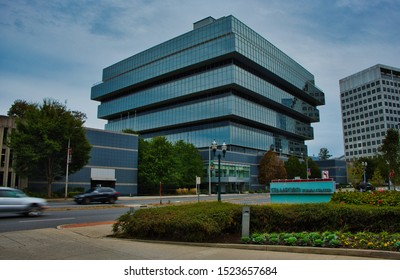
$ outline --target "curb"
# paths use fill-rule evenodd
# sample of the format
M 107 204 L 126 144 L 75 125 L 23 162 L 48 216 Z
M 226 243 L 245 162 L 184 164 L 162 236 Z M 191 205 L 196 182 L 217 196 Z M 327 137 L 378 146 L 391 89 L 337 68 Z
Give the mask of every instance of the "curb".
M 87 223 L 73 224 L 69 224 L 61 225 L 57 226 L 57 229 L 65 229 L 74 228 L 85 227 L 89 227 L 101 225 L 112 225 L 116 222 L 114 221 L 107 221 L 103 222 L 93 222 Z
M 224 243 L 209 243 L 187 242 L 168 241 L 154 240 L 136 239 L 120 238 L 106 235 L 104 238 L 111 238 L 117 240 L 128 240 L 140 242 L 169 244 L 173 245 L 205 247 L 249 250 L 266 251 L 272 251 L 290 253 L 318 254 L 327 255 L 334 255 L 358 257 L 362 257 L 393 260 L 400 260 L 400 252 L 376 250 L 358 249 L 334 248 L 311 247 L 295 246 L 268 245 L 246 244 Z M 101 225 L 113 225 L 116 221 L 106 221 L 104 222 L 95 222 L 75 224 L 67 224 L 58 226 L 57 229 L 67 229 L 96 226 Z
M 181 242 L 165 241 L 151 240 L 129 239 L 130 240 L 141 242 L 156 243 L 161 243 L 166 244 L 195 246 L 204 247 L 222 248 L 235 249 L 241 249 L 263 251 L 272 251 L 290 253 L 318 254 L 327 255 L 336 255 L 358 257 L 363 257 L 381 259 L 400 260 L 400 252 L 385 251 L 375 250 L 355 249 L 333 248 L 304 247 L 300 246 L 291 246 L 269 245 L 240 244 L 224 243 L 201 243 Z

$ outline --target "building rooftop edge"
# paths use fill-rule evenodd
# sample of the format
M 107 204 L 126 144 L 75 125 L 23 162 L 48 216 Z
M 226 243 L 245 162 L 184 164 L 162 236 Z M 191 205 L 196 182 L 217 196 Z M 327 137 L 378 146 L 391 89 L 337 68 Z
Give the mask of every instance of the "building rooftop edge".
M 376 68 L 383 68 L 391 70 L 398 71 L 400 72 L 400 68 L 394 67 L 395 66 L 390 66 L 382 64 L 377 64 L 370 67 L 369 67 L 357 72 L 343 78 L 338 81 L 340 82 L 345 81 L 356 76 L 361 74 L 372 70 Z

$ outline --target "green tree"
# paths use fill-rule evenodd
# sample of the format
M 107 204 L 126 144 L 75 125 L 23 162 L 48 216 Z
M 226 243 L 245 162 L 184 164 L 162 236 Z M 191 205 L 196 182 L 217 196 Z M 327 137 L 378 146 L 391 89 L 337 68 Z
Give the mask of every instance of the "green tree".
M 310 170 L 311 174 L 309 174 L 308 178 L 321 178 L 321 171 L 318 166 L 311 158 L 307 158 L 308 161 L 307 164 L 304 162 L 303 163 L 303 171 L 304 169 L 306 173 L 307 171 L 307 165 Z M 306 178 L 307 178 L 307 176 L 303 177 Z
M 380 169 L 375 169 L 374 173 L 373 174 L 371 182 L 374 187 L 381 187 L 383 185 L 384 181 L 384 180 L 379 170 Z
M 347 168 L 348 181 L 354 186 L 358 185 L 363 180 L 364 168 L 359 160 L 354 162 L 352 162 L 348 163 Z
M 394 176 L 393 181 L 397 183 L 398 182 L 400 181 L 400 167 L 400 158 L 399 154 L 400 148 L 399 137 L 399 133 L 397 130 L 393 129 L 388 129 L 385 137 L 382 142 L 382 144 L 379 149 L 379 151 L 382 155 L 384 161 L 388 164 L 389 170 L 393 170 L 394 172 Z
M 285 167 L 287 174 L 287 178 L 292 179 L 293 179 L 296 177 L 300 177 L 303 171 L 303 167 L 298 158 L 299 157 L 291 156 L 290 156 L 288 160 L 285 163 Z
M 329 159 L 332 155 L 329 154 L 329 150 L 328 149 L 324 147 L 325 148 L 321 148 L 319 154 L 319 156 L 318 154 L 320 160 L 325 160 Z
M 194 185 L 196 176 L 202 176 L 204 172 L 203 169 L 203 162 L 200 154 L 197 148 L 193 144 L 187 143 L 181 140 L 174 144 L 174 148 L 176 160 L 177 164 L 174 166 L 178 175 L 177 180 L 174 184 L 178 187 L 188 187 Z
M 274 151 L 270 150 L 266 153 L 265 153 L 259 164 L 259 171 L 258 180 L 260 184 L 269 186 L 271 180 L 278 179 L 286 179 L 287 177 L 287 173 L 284 164 L 282 160 L 278 158 Z
M 153 193 L 162 185 L 170 185 L 177 181 L 178 176 L 175 167 L 177 164 L 176 158 L 173 151 L 173 145 L 164 137 L 160 136 L 152 138 L 148 141 L 140 139 L 139 144 L 139 158 L 138 163 L 140 183 L 140 187 L 144 187 L 148 190 L 146 191 L 142 189 L 142 191 Z
M 69 174 L 72 174 L 79 170 L 88 163 L 91 147 L 87 139 L 83 125 L 86 118 L 84 114 L 80 112 L 67 110 L 66 106 L 52 99 L 45 99 L 42 105 L 32 104 L 19 100 L 15 102 L 9 111 L 9 115 L 16 118 L 16 130 L 11 134 L 9 145 L 13 151 L 15 159 L 13 162 L 17 174 L 22 177 L 43 178 L 47 179 L 47 194 L 50 198 L 52 194 L 51 184 L 58 177 L 66 175 L 66 164 L 68 148 L 68 141 L 72 150 L 72 157 L 69 164 Z

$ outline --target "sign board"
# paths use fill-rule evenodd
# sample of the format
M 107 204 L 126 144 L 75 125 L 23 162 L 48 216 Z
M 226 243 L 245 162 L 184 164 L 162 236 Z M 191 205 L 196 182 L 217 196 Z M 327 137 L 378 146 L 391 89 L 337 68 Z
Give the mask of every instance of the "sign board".
M 322 173 L 322 179 L 329 179 L 329 171 L 327 170 L 323 170 Z
M 270 187 L 271 203 L 310 203 L 329 202 L 331 197 L 335 190 L 335 182 L 331 179 L 313 179 L 305 180 L 274 180 L 270 183 Z
M 196 176 L 196 184 L 199 185 L 201 184 L 201 177 Z

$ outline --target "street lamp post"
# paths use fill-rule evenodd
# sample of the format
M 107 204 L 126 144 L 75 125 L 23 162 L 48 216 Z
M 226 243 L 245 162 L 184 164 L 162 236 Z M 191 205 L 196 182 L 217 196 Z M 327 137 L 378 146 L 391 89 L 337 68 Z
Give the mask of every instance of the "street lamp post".
M 68 184 L 69 168 L 69 164 L 71 161 L 71 155 L 70 140 L 70 136 L 68 139 L 67 156 L 66 169 L 65 186 L 65 199 L 67 199 L 68 195 Z
M 303 159 L 303 162 L 305 159 L 306 165 L 306 179 L 308 180 L 309 179 L 308 164 L 308 157 L 307 156 L 303 157 L 303 153 L 301 153 L 301 155 Z
M 220 166 L 221 158 L 221 153 L 219 153 L 217 157 L 218 157 L 218 181 L 217 192 L 218 200 L 220 203 L 221 199 L 221 170 Z M 214 140 L 211 145 L 213 152 L 213 153 L 214 158 L 217 150 L 217 148 L 218 146 L 216 141 Z M 221 147 L 222 152 L 222 156 L 225 157 L 226 149 L 227 151 L 227 146 L 225 142 L 224 141 Z
M 363 166 L 364 176 L 364 186 L 366 186 L 366 174 L 367 162 L 361 162 L 362 166 Z
M 211 195 L 211 171 L 212 173 L 211 168 L 211 148 L 213 147 L 209 146 L 209 150 L 207 151 L 209 151 L 208 166 L 208 173 L 209 189 L 209 195 Z

